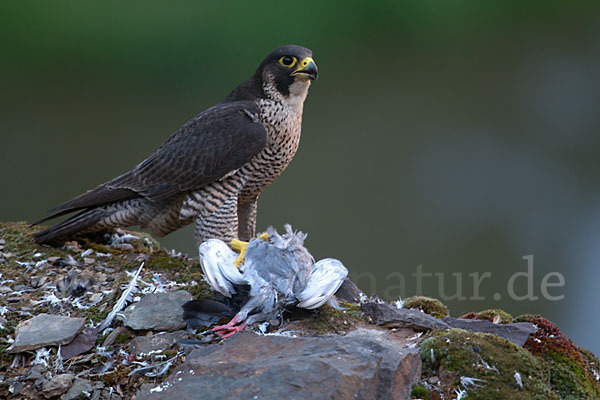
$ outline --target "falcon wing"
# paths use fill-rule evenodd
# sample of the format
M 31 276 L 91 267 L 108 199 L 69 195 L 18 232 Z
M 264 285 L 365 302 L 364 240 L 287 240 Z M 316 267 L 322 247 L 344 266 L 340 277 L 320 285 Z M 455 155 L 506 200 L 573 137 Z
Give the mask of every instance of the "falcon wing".
M 231 171 L 239 168 L 262 150 L 266 144 L 267 136 L 264 126 L 253 117 L 258 111 L 255 102 L 240 102 L 222 103 L 207 110 L 185 124 L 162 144 L 153 154 L 130 171 L 94 189 L 58 206 L 50 211 L 60 211 L 59 215 L 76 210 L 141 196 L 156 202 L 163 200 L 178 193 L 199 188 L 222 177 Z

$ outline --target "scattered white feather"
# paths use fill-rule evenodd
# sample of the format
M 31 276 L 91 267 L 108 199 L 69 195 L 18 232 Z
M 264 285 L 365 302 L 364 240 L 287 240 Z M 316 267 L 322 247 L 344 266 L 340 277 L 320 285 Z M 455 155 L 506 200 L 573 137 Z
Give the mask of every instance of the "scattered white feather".
M 86 250 L 80 254 L 80 257 L 86 257 L 93 253 L 93 250 L 92 249 L 88 249 Z
M 138 277 L 144 265 L 143 261 L 142 263 L 136 272 L 133 276 L 129 284 L 109 314 L 106 318 L 100 325 L 98 328 L 100 333 L 107 328 L 112 322 L 117 313 L 118 313 L 123 309 L 127 302 L 131 300 L 132 293 L 136 286 L 138 281 Z
M 114 352 L 113 350 L 109 351 L 108 352 L 107 347 L 98 346 L 97 345 L 96 350 L 100 356 L 107 357 L 111 357 Z
M 520 373 L 515 371 L 514 375 L 513 375 L 517 385 L 521 391 L 522 389 L 523 391 L 523 384 L 522 379 Z
M 359 304 L 364 304 L 369 302 L 369 299 L 367 295 L 362 292 L 360 292 L 358 300 L 359 300 Z
M 155 387 L 150 389 L 149 393 L 161 392 L 164 390 L 168 389 L 171 385 L 169 382 L 165 382 Z
M 11 364 L 10 368 L 13 369 L 17 368 L 23 359 L 22 356 L 23 353 L 17 353 L 14 358 L 12 363 Z
M 127 375 L 130 376 L 141 373 L 148 377 L 157 377 L 162 376 L 166 374 L 173 363 L 177 358 L 183 354 L 183 352 L 178 352 L 176 355 L 168 360 L 164 361 L 151 365 L 145 365 L 139 368 L 133 370 Z
M 478 382 L 480 382 L 485 383 L 486 381 L 481 379 L 469 377 L 461 376 L 460 379 L 462 385 L 466 388 L 469 386 L 479 387 L 483 387 L 483 385 L 479 385 Z
M 28 271 L 34 264 L 33 262 L 23 262 L 15 260 L 15 261 L 18 265 L 23 266 L 27 268 Z
M 54 360 L 53 366 L 55 372 L 62 372 L 64 371 L 63 360 L 61 354 L 61 345 L 59 345 L 58 348 L 56 356 Z
M 140 239 L 140 237 L 132 234 L 126 233 L 122 235 L 116 233 L 112 235 L 111 240 L 111 245 L 113 245 L 123 243 L 129 243 L 133 241 L 136 241 Z
M 423 335 L 423 332 L 418 332 L 413 336 L 409 338 L 406 340 L 411 342 L 405 347 L 410 348 L 416 348 L 416 347 L 418 344 L 417 340 Z
M 485 369 L 492 370 L 499 373 L 498 369 L 494 366 L 492 366 L 484 359 L 480 356 L 479 358 L 480 362 L 480 365 L 484 367 Z
M 36 354 L 35 358 L 32 362 L 32 365 L 40 364 L 44 366 L 44 367 L 48 367 L 49 366 L 50 356 L 50 350 L 48 350 L 44 347 L 37 350 L 36 349 Z
M 35 301 L 32 300 L 31 302 L 33 305 L 37 305 L 47 303 L 49 303 L 54 306 L 64 302 L 68 302 L 68 298 L 59 299 L 54 293 L 47 293 L 42 299 Z
M 269 323 L 270 322 L 266 321 L 257 326 L 259 333 L 263 335 L 267 333 L 268 325 L 269 327 Z
M 81 309 L 89 309 L 90 307 L 90 305 L 86 305 L 81 303 L 80 299 L 82 298 L 78 297 L 76 298 L 75 298 L 71 301 L 71 305 L 76 308 Z
M 299 332 L 297 331 L 278 331 L 274 332 L 261 334 L 264 336 L 279 336 L 283 337 L 296 338 L 298 337 L 297 333 Z
M 404 304 L 404 302 L 400 297 L 399 299 L 391 303 L 391 306 L 396 309 L 402 309 Z
M 467 391 L 463 389 L 459 388 L 455 388 L 454 392 L 458 396 L 454 399 L 457 400 L 461 400 L 465 399 L 467 395 Z

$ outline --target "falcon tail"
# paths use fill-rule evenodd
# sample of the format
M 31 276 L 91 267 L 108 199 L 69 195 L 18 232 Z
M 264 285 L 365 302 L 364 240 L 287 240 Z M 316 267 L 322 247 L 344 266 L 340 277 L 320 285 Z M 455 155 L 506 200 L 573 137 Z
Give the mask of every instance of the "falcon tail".
M 112 188 L 105 185 L 101 185 L 96 188 L 80 195 L 71 200 L 61 204 L 49 211 L 57 213 L 30 224 L 34 226 L 58 217 L 75 212 L 80 211 L 78 214 L 72 216 L 64 221 L 54 225 L 47 229 L 33 235 L 36 242 L 41 244 L 54 242 L 72 235 L 87 230 L 100 221 L 114 212 L 108 211 L 104 206 L 132 199 L 138 196 L 134 191 L 123 188 Z
M 73 235 L 86 230 L 97 223 L 109 214 L 106 210 L 99 208 L 85 210 L 61 222 L 33 235 L 35 242 L 41 244 L 56 242 L 59 239 Z M 59 213 L 49 218 L 57 217 L 65 213 Z M 44 220 L 38 222 L 43 222 Z

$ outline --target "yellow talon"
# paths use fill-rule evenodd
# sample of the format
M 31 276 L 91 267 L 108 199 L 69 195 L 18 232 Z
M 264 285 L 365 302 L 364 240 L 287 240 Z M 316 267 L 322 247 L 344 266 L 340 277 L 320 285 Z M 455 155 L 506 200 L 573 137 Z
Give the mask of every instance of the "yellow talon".
M 249 242 L 245 242 L 237 239 L 233 239 L 230 244 L 233 251 L 239 252 L 239 255 L 233 263 L 239 270 L 244 263 L 244 256 L 248 246 Z M 264 233 L 258 237 L 265 241 L 269 241 L 269 237 L 267 233 Z
M 247 247 L 248 243 L 237 239 L 233 239 L 230 243 L 230 247 L 235 251 L 239 253 L 241 253 Z

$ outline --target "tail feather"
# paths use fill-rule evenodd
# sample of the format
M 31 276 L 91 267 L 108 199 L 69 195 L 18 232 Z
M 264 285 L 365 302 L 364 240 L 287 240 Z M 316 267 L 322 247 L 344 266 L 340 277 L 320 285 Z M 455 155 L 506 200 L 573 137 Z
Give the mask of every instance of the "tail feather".
M 54 214 L 36 221 L 30 224 L 31 226 L 35 226 L 64 215 L 74 212 L 74 210 L 65 210 Z
M 40 244 L 51 243 L 60 238 L 67 237 L 86 230 L 110 214 L 107 210 L 100 208 L 95 208 L 82 211 L 79 213 L 61 222 L 33 235 L 35 242 Z M 38 222 L 43 222 L 44 220 Z

